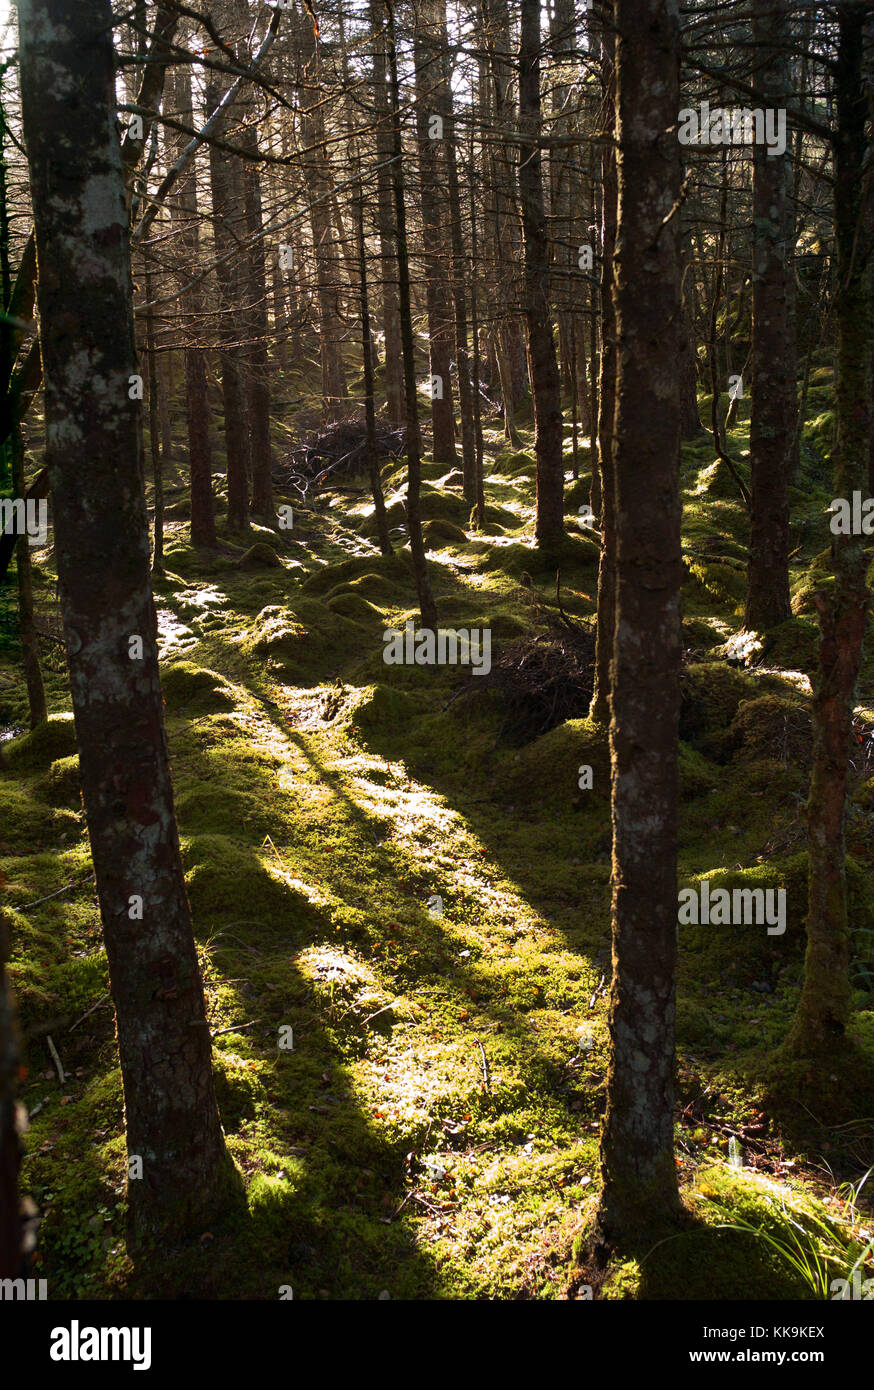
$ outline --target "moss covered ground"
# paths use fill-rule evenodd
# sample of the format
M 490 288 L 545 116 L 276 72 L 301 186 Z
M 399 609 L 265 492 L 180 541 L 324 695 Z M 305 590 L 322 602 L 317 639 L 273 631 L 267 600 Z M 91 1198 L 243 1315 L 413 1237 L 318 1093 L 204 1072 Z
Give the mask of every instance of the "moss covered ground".
M 825 1075 L 782 1061 L 779 1050 L 798 999 L 804 946 L 806 786 L 810 752 L 809 679 L 815 657 L 814 564 L 827 544 L 829 383 L 814 382 L 793 509 L 793 618 L 766 646 L 739 654 L 730 641 L 742 624 L 747 518 L 706 437 L 683 449 L 686 669 L 681 730 L 681 883 L 787 887 L 788 931 L 777 939 L 760 928 L 682 927 L 679 977 L 677 1159 L 690 1223 L 679 1235 L 594 1271 L 581 1262 L 598 1178 L 598 1138 L 607 1064 L 606 1013 L 610 969 L 608 756 L 605 736 L 583 714 L 518 747 L 502 741 L 500 703 L 462 669 L 385 665 L 382 632 L 417 615 L 408 551 L 380 557 L 368 501 L 295 511 L 294 527 L 198 552 L 189 545 L 181 480 L 166 528 L 166 576 L 156 583 L 166 715 L 186 873 L 206 991 L 223 1125 L 248 1191 L 248 1214 L 136 1265 L 125 1254 L 123 1101 L 62 659 L 48 656 L 49 726 L 7 740 L 0 778 L 0 877 L 13 931 L 12 976 L 27 1053 L 22 1098 L 30 1113 L 23 1183 L 42 1213 L 37 1262 L 55 1297 L 166 1296 L 273 1298 L 289 1284 L 296 1298 L 570 1298 L 587 1282 L 604 1298 L 812 1298 L 816 1291 L 785 1253 L 792 1233 L 836 1275 L 851 1267 L 874 1228 L 867 1188 L 855 1190 L 874 1152 L 874 765 L 874 662 L 863 669 L 848 837 L 856 1012 L 845 1048 Z M 530 446 L 509 453 L 498 430 L 486 431 L 486 529 L 474 531 L 451 470 L 426 461 L 423 513 L 440 618 L 448 627 L 491 627 L 494 650 L 540 628 L 555 599 L 555 568 L 533 550 L 534 463 Z M 577 517 L 588 487 L 585 449 L 581 482 L 568 486 L 568 548 L 560 560 L 562 606 L 585 623 L 595 616 L 598 544 Z M 15 645 L 8 643 L 0 668 L 0 719 L 10 734 L 27 722 Z M 392 526 L 403 526 L 403 467 L 383 471 Z M 744 419 L 729 443 L 746 470 Z M 53 580 L 50 552 L 37 555 L 43 587 Z M 593 767 L 593 789 L 578 790 L 579 766 Z M 51 1036 L 66 1074 L 60 1085 L 47 1039 Z M 732 1139 L 743 1151 L 740 1171 L 727 1162 Z

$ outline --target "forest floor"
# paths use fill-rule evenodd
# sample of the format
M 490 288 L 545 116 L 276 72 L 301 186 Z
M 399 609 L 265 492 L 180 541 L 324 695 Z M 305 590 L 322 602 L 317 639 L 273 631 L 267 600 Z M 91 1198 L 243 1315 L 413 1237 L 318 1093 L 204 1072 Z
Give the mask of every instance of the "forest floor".
M 605 1093 L 609 972 L 609 761 L 605 734 L 580 715 L 526 741 L 508 739 L 502 691 L 467 668 L 385 665 L 383 631 L 418 617 L 408 551 L 380 557 L 367 498 L 295 513 L 293 528 L 198 553 L 189 545 L 181 485 L 166 522 L 166 577 L 156 584 L 166 714 L 185 867 L 205 982 L 221 1111 L 230 1149 L 248 1187 L 248 1215 L 136 1266 L 124 1250 L 122 1095 L 62 656 L 48 655 L 49 725 L 6 742 L 0 778 L 0 879 L 13 928 L 12 978 L 27 1048 L 23 1099 L 31 1115 L 23 1183 L 42 1213 L 37 1260 L 53 1297 L 276 1298 L 284 1285 L 298 1298 L 567 1298 L 593 1282 L 597 1298 L 812 1298 L 817 1259 L 830 1279 L 849 1271 L 874 1230 L 869 1186 L 856 1190 L 874 1150 L 874 657 L 863 669 L 848 835 L 856 1010 L 846 1045 L 826 1074 L 783 1061 L 778 1050 L 799 999 L 806 904 L 804 800 L 810 759 L 809 677 L 815 664 L 817 556 L 826 549 L 832 379 L 825 368 L 812 381 L 801 474 L 792 495 L 794 615 L 766 649 L 726 658 L 743 618 L 746 516 L 706 437 L 684 449 L 684 674 L 680 883 L 787 888 L 788 930 L 770 937 L 764 927 L 681 927 L 679 964 L 677 1162 L 691 1222 L 682 1234 L 595 1272 L 577 1263 L 598 1183 L 598 1134 Z M 486 530 L 470 529 L 457 471 L 425 461 L 422 511 L 442 624 L 492 630 L 493 661 L 513 643 L 545 633 L 560 565 L 562 607 L 584 623 L 594 621 L 598 540 L 578 518 L 588 494 L 588 451 L 567 491 L 569 541 L 557 567 L 533 550 L 534 471 L 529 430 L 522 450 L 509 451 L 498 428 L 486 430 Z M 27 722 L 17 653 L 8 646 L 0 667 L 0 719 L 10 734 Z M 404 464 L 383 470 L 392 525 L 402 521 Z M 747 426 L 742 420 L 729 441 L 746 477 Z M 39 594 L 49 595 L 53 561 L 37 553 Z M 593 790 L 579 791 L 580 766 L 593 767 Z M 728 1163 L 730 1140 L 740 1142 L 743 1168 Z M 47 1039 L 51 1037 L 66 1075 L 61 1085 Z M 293 1049 L 279 1047 L 282 1028 L 293 1028 Z

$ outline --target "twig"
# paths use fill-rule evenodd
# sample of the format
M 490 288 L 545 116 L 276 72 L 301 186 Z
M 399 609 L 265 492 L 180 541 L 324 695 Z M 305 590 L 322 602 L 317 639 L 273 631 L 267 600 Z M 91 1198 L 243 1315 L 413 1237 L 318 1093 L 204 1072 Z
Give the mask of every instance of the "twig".
M 257 1025 L 261 1020 L 257 1019 L 241 1025 L 231 1025 L 215 1031 L 211 1035 L 212 1038 L 225 1034 L 235 1032 L 239 1032 Z
M 109 992 L 106 992 L 78 1019 L 73 1023 L 67 1031 L 71 1031 L 103 1003 L 110 998 Z
M 486 1091 L 490 1093 L 490 1075 L 486 1055 L 482 1044 L 478 1038 L 473 1039 L 479 1048 L 483 1078 L 483 1083 Z
M 66 1080 L 64 1070 L 56 1048 L 50 1035 L 47 1035 L 47 1045 L 57 1070 L 60 1084 L 64 1085 Z
M 66 892 L 87 882 L 94 876 L 90 873 L 82 879 L 77 881 L 72 881 L 61 888 L 33 902 L 15 907 L 14 911 L 27 911 Z
M 406 1205 L 416 1194 L 416 1189 L 410 1189 L 390 1217 L 384 1218 L 385 1224 L 391 1224 L 400 1214 Z
M 377 1017 L 386 1012 L 394 1007 L 394 1001 L 393 1001 L 366 1017 L 363 1021 L 362 1026 L 370 1022 Z

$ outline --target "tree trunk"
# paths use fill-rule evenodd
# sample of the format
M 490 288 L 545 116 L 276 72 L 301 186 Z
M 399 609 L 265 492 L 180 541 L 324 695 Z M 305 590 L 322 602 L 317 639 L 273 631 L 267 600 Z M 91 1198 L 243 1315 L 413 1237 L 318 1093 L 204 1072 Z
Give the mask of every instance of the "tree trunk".
M 163 464 L 160 435 L 159 375 L 155 347 L 154 314 L 150 308 L 146 314 L 146 348 L 148 375 L 148 393 L 150 453 L 152 467 L 154 494 L 154 538 L 151 574 L 160 576 L 164 573 L 163 550 L 164 503 L 163 480 Z M 152 276 L 147 264 L 145 270 L 145 292 L 147 304 L 152 302 Z
M 253 514 L 264 524 L 273 525 L 276 519 L 273 494 L 270 428 L 271 399 L 268 357 L 268 296 L 267 271 L 263 232 L 263 211 L 260 168 L 257 158 L 259 148 L 254 104 L 250 97 L 244 97 L 244 107 L 249 106 L 248 119 L 241 129 L 239 140 L 241 147 L 256 157 L 242 167 L 243 198 L 245 217 L 244 229 L 249 242 L 243 270 L 248 299 L 247 316 L 250 334 L 247 356 L 246 384 L 250 440 L 250 457 L 252 488 L 251 506 Z M 250 22 L 246 0 L 236 0 L 244 33 Z M 342 375 L 339 341 L 337 351 Z M 339 389 L 345 394 L 345 379 Z
M 212 455 L 209 433 L 209 409 L 203 348 L 199 340 L 203 330 L 203 292 L 200 284 L 187 285 L 193 268 L 199 264 L 199 241 L 196 172 L 193 162 L 177 183 L 174 209 L 180 235 L 179 277 L 186 286 L 182 300 L 182 308 L 188 324 L 185 358 L 186 407 L 191 495 L 191 538 L 194 545 L 214 546 L 216 542 L 214 498 L 212 488 Z M 185 125 L 194 125 L 190 68 L 184 65 L 175 72 L 173 107 Z M 180 151 L 185 139 L 175 134 L 169 149 Z
M 535 420 L 536 486 L 536 541 L 541 550 L 559 547 L 565 536 L 563 510 L 564 465 L 560 382 L 549 302 L 549 258 L 540 149 L 541 125 L 540 60 L 540 0 L 521 0 L 519 115 L 519 177 L 525 257 L 525 299 L 528 327 L 528 351 Z
M 340 347 L 345 333 L 339 309 L 339 267 L 337 249 L 331 223 L 330 196 L 332 185 L 332 174 L 325 143 L 324 116 L 318 82 L 319 53 L 309 18 L 303 14 L 296 28 L 299 55 L 304 71 L 304 85 L 301 91 L 301 132 L 305 147 L 302 162 L 310 203 L 310 222 L 317 277 L 317 298 L 319 314 L 319 336 L 322 376 L 323 411 L 327 420 L 335 419 L 348 393 Z
M 831 549 L 834 589 L 816 595 L 820 627 L 819 665 L 814 684 L 813 709 L 814 752 L 808 803 L 808 917 L 804 983 L 788 1047 L 796 1055 L 824 1054 L 845 1034 L 851 1007 L 849 971 L 850 944 L 845 867 L 846 786 L 856 682 L 860 667 L 868 607 L 866 539 L 862 534 L 832 534 Z M 870 254 L 859 243 L 863 217 L 864 170 L 868 157 L 865 127 L 866 107 L 863 83 L 864 9 L 842 4 L 835 8 L 840 32 L 836 69 L 837 131 L 834 140 L 838 367 L 836 393 L 837 441 L 833 454 L 834 496 L 849 500 L 866 486 L 871 406 L 872 307 Z
M 247 530 L 249 525 L 249 482 L 252 472 L 250 415 L 245 382 L 245 317 L 241 300 L 239 265 L 234 254 L 244 234 L 244 206 L 239 162 L 213 144 L 209 145 L 209 160 L 213 233 L 218 294 L 218 332 L 227 473 L 228 510 L 227 523 L 230 532 L 238 534 Z M 215 111 L 230 86 L 230 78 L 210 72 L 206 83 L 205 105 L 208 116 Z M 226 137 L 228 118 L 223 117 L 216 134 Z
M 237 1182 L 221 1130 L 212 1076 L 210 1040 L 176 827 L 156 647 L 156 620 L 149 580 L 149 542 L 138 404 L 128 398 L 129 377 L 136 373 L 127 214 L 121 154 L 114 127 L 115 79 L 110 0 L 20 0 L 22 123 L 28 152 L 39 270 L 38 299 L 45 385 L 46 455 L 54 501 L 56 553 L 83 793 L 117 1022 L 129 1159 L 128 1203 L 135 1235 L 175 1234 L 190 1224 L 199 1227 L 223 1210 Z
M 615 150 L 611 142 L 602 148 L 602 196 L 600 294 L 601 345 L 600 350 L 596 449 L 592 449 L 593 465 L 592 512 L 599 518 L 601 531 L 598 584 L 593 697 L 589 715 L 596 724 L 606 727 L 609 722 L 610 665 L 613 657 L 616 615 L 616 534 L 613 438 L 616 392 L 616 322 L 614 289 L 617 210 L 617 179 Z M 600 48 L 606 129 L 615 128 L 615 40 L 601 10 L 597 17 L 602 30 Z
M 435 630 L 437 626 L 437 609 L 432 593 L 422 532 L 420 507 L 421 459 L 421 441 L 417 399 L 405 205 L 405 188 L 401 123 L 401 111 L 394 17 L 391 3 L 386 3 L 387 18 L 386 43 L 389 66 L 391 113 L 393 121 L 393 149 L 392 178 L 395 218 L 395 233 L 406 416 L 406 448 L 408 463 L 407 512 L 408 531 L 422 627 Z
M 794 215 L 791 203 L 791 147 L 782 155 L 773 155 L 764 145 L 756 144 L 753 153 L 753 262 L 750 532 L 745 628 L 763 632 L 791 617 L 788 565 L 789 539 L 788 486 L 797 412 L 796 353 L 793 265 Z M 790 39 L 789 0 L 772 0 L 768 7 L 753 14 L 753 37 L 757 52 L 757 82 L 770 107 L 785 108 L 789 90 L 787 46 Z
M 12 997 L 5 975 L 5 966 L 9 953 L 9 937 L 5 915 L 0 910 L 0 1279 L 17 1279 L 25 1276 L 22 1223 L 18 1190 L 18 1178 L 22 1153 L 16 1118 L 18 1085 L 21 1063 Z
M 614 454 L 617 532 L 617 605 L 611 730 L 613 853 L 613 973 L 609 1017 L 611 1045 L 607 1102 L 601 1137 L 602 1190 L 598 1224 L 610 1242 L 639 1238 L 642 1231 L 680 1213 L 673 1140 L 675 974 L 678 899 L 676 883 L 681 562 L 679 477 L 680 403 L 676 365 L 682 350 L 683 319 L 677 220 L 681 176 L 676 120 L 680 102 L 678 8 L 661 0 L 615 0 L 618 157 L 618 225 L 616 255 L 617 376 Z
M 32 729 L 47 720 L 47 711 L 44 685 L 39 657 L 39 647 L 35 621 L 29 537 L 25 534 L 18 537 L 16 544 L 17 591 L 19 612 L 19 630 L 22 647 L 23 666 L 28 697 L 29 721 Z M 13 424 L 9 440 L 12 456 L 13 491 L 15 496 L 23 497 L 25 493 L 24 470 L 24 449 L 20 423 L 16 420 Z
M 439 47 L 441 35 L 435 22 L 439 15 L 431 14 L 431 6 L 422 4 L 416 16 L 415 43 L 416 116 L 419 157 L 424 254 L 425 258 L 432 399 L 431 414 L 433 441 L 432 456 L 435 462 L 455 463 L 455 427 L 450 365 L 450 351 L 453 323 L 450 294 L 445 272 L 443 227 L 448 213 L 440 191 L 441 175 L 445 175 L 445 163 L 439 157 L 447 132 L 435 139 L 432 133 L 432 116 L 439 114 L 442 54 Z
M 358 225 L 358 257 L 363 367 L 365 398 L 365 423 L 368 472 L 377 526 L 377 532 L 381 553 L 387 556 L 393 553 L 389 535 L 387 517 L 381 482 L 375 428 L 374 375 L 367 270 L 367 255 L 364 225 L 363 192 L 359 191 L 357 203 Z

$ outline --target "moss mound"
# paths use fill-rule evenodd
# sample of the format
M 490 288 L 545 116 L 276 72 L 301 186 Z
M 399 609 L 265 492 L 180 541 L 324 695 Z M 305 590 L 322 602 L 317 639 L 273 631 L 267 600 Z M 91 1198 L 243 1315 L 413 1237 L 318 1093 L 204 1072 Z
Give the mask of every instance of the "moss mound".
M 72 714 L 51 715 L 48 720 L 27 734 L 8 743 L 5 747 L 5 753 L 9 768 L 21 776 L 46 768 L 55 760 L 74 755 L 77 750 L 74 722 Z
M 291 943 L 302 940 L 317 918 L 309 900 L 284 877 L 280 869 L 253 849 L 227 836 L 201 835 L 183 841 L 183 861 L 188 892 L 197 934 L 209 935 L 221 927 L 230 933 L 234 926 L 248 925 L 279 932 Z
M 161 669 L 161 684 L 165 702 L 172 713 L 193 712 L 207 713 L 234 709 L 235 701 L 233 689 L 223 677 L 217 673 L 189 662 L 178 662 Z
M 592 789 L 588 794 L 603 798 L 609 797 L 610 779 L 610 755 L 606 732 L 592 725 L 587 718 L 566 720 L 516 753 L 505 756 L 499 776 L 501 794 L 516 804 L 538 807 L 556 801 L 569 807 L 579 790 L 580 767 L 587 766 L 592 768 Z
M 78 754 L 52 761 L 47 773 L 33 787 L 35 795 L 52 807 L 69 809 L 78 811 L 81 806 L 81 786 Z
M 725 738 L 724 749 L 734 760 L 755 761 L 770 759 L 807 769 L 811 760 L 812 738 L 810 715 L 800 701 L 768 693 L 742 702 L 736 712 Z
M 238 568 L 244 569 L 283 568 L 282 561 L 274 549 L 266 541 L 258 541 L 251 545 L 236 562 Z
M 433 549 L 443 548 L 447 544 L 466 544 L 468 540 L 467 533 L 459 526 L 445 519 L 437 519 L 426 522 L 423 528 L 423 537 L 427 547 Z
M 718 746 L 742 701 L 756 696 L 757 688 L 753 679 L 730 666 L 719 662 L 707 662 L 687 665 L 681 679 L 680 738 L 706 754 L 709 747 Z

